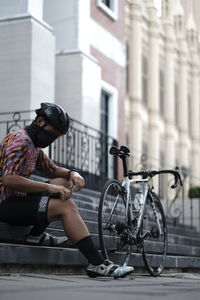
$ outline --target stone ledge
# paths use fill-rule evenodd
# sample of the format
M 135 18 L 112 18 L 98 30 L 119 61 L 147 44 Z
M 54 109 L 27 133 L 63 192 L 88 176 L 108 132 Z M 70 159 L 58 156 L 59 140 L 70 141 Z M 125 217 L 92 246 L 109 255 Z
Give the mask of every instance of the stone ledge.
M 18 270 L 28 269 L 34 272 L 45 272 L 46 269 L 49 272 L 55 272 L 55 270 L 59 270 L 68 273 L 81 273 L 85 270 L 87 263 L 86 259 L 83 256 L 77 249 L 44 247 L 36 246 L 20 245 L 0 243 L 0 270 L 11 270 L 13 269 Z M 185 271 L 194 269 L 195 271 L 200 269 L 200 257 L 178 256 L 168 255 L 166 260 L 165 267 L 165 271 L 172 269 L 185 270 Z M 136 270 L 139 269 L 144 269 L 144 265 L 141 253 L 132 253 L 129 264 L 135 266 Z M 156 260 L 155 255 L 151 258 Z
M 47 265 L 61 265 L 65 266 L 76 265 L 87 265 L 87 260 L 83 256 L 78 249 L 64 248 L 54 247 L 38 246 L 24 245 L 12 244 L 0 243 L 0 264 L 7 264 L 11 263 L 18 264 L 28 264 L 32 265 L 36 264 Z

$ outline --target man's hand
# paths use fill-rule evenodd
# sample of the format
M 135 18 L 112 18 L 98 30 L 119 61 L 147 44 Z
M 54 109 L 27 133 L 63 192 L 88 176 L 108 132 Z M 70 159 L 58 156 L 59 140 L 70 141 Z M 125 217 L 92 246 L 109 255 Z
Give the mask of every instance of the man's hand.
M 76 190 L 79 191 L 85 186 L 85 182 L 84 178 L 77 172 L 73 171 L 70 174 L 70 179 L 75 187 L 76 187 Z
M 85 181 L 83 177 L 77 172 L 72 170 L 71 171 L 65 168 L 60 167 L 56 167 L 54 175 L 54 179 L 64 178 L 68 181 L 69 187 L 67 187 L 73 191 L 73 187 L 75 187 L 76 191 L 80 191 L 85 185 Z M 70 177 L 69 175 L 70 173 Z M 66 187 L 66 184 L 65 185 Z
M 72 190 L 60 185 L 50 184 L 48 186 L 48 193 L 52 195 L 56 195 L 60 196 L 63 200 L 68 199 L 71 197 L 72 191 Z

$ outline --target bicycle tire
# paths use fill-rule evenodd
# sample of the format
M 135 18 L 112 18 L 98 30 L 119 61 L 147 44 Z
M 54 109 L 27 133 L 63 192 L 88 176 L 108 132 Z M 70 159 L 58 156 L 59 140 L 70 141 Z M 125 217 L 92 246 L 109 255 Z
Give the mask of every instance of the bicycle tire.
M 119 181 L 112 179 L 107 182 L 104 186 L 101 195 L 99 204 L 98 217 L 99 244 L 104 258 L 112 261 L 121 265 L 127 265 L 130 257 L 131 249 L 131 245 L 127 243 L 127 232 L 128 228 L 131 229 L 131 226 L 128 225 L 128 221 L 126 215 L 125 205 L 126 201 L 125 197 L 126 197 L 121 184 Z
M 151 233 L 144 239 L 142 247 L 142 254 L 145 266 L 148 272 L 153 276 L 159 276 L 163 270 L 167 254 L 167 227 L 165 214 L 162 205 L 158 196 L 154 193 L 150 192 L 145 206 L 142 224 L 142 234 L 148 231 Z M 153 210 L 153 204 L 154 202 L 157 215 L 157 217 Z M 160 231 L 156 218 L 160 219 L 159 220 L 161 230 Z

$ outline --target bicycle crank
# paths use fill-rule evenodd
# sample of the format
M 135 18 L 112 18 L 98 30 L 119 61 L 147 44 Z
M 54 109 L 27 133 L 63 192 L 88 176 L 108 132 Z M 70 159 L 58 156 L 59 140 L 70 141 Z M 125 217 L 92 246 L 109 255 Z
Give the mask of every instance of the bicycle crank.
M 150 235 L 154 238 L 158 238 L 163 234 L 160 234 L 159 229 L 157 226 L 153 226 L 150 232 Z
M 145 233 L 144 231 L 144 234 L 139 235 L 138 240 L 139 238 L 140 243 L 141 242 L 151 235 L 151 232 L 150 231 L 146 231 Z

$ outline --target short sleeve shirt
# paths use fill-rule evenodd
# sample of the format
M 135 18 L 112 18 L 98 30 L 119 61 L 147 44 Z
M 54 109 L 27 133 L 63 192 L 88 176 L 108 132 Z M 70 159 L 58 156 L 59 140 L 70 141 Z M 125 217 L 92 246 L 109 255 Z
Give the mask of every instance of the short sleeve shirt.
M 3 187 L 2 180 L 2 176 L 15 175 L 13 174 L 19 175 L 25 177 L 29 177 L 35 169 L 41 170 L 46 176 L 52 177 L 55 171 L 56 167 L 54 163 L 44 152 L 41 148 L 36 148 L 33 143 L 26 130 L 20 130 L 18 131 L 14 131 L 8 134 L 0 144 L 0 204 L 8 195 L 8 191 Z

